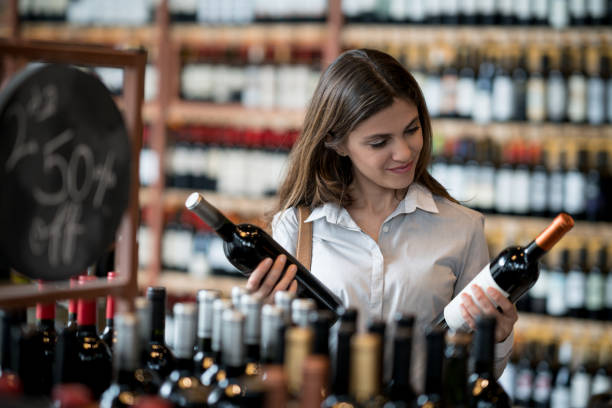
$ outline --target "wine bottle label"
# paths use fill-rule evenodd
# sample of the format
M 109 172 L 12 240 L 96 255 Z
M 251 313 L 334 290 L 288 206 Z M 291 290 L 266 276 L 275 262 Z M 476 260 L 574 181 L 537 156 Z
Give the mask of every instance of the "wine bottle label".
M 514 104 L 513 100 L 514 92 L 512 80 L 507 76 L 497 76 L 493 83 L 493 106 L 492 110 L 493 118 L 499 121 L 509 121 L 513 116 L 513 112 Z
M 571 171 L 566 174 L 565 181 L 564 207 L 565 211 L 571 214 L 578 214 L 584 212 L 586 207 L 585 192 L 586 183 L 584 175 L 577 171 Z
M 593 379 L 591 393 L 591 395 L 601 394 L 602 393 L 609 392 L 612 386 L 612 383 L 610 379 L 607 375 L 597 373 Z
M 461 13 L 465 16 L 473 17 L 476 13 L 477 7 L 477 0 L 464 0 L 461 3 L 461 8 L 460 6 Z
M 530 205 L 531 211 L 536 212 L 545 212 L 547 209 L 547 205 L 548 177 L 545 171 L 534 171 L 531 176 L 530 185 L 530 191 L 529 195 L 530 199 Z
M 587 310 L 592 311 L 599 311 L 603 309 L 604 303 L 604 288 L 605 282 L 604 282 L 602 274 L 594 271 L 589 274 L 586 281 L 586 296 L 585 303 Z
M 597 18 L 601 18 L 605 17 L 606 11 L 606 1 L 604 0 L 588 0 L 587 2 L 588 12 L 590 16 L 597 19 Z
M 548 0 L 532 0 L 531 3 L 532 13 L 535 18 L 540 21 L 545 21 L 548 17 Z M 529 0 L 517 0 L 518 3 L 524 2 L 529 3 Z
M 448 185 L 449 190 L 457 200 L 462 201 L 467 200 L 465 195 L 466 191 L 465 186 L 464 167 L 457 164 L 453 164 L 448 167 L 447 179 Z
M 603 123 L 605 119 L 605 84 L 601 78 L 589 78 L 587 86 L 587 117 L 589 124 L 596 125 Z
M 512 208 L 512 202 L 511 195 L 513 191 L 513 170 L 510 168 L 502 168 L 497 171 L 497 179 L 495 185 L 495 208 L 498 213 L 509 213 Z
M 570 270 L 567 277 L 566 288 L 566 303 L 568 308 L 581 308 L 585 306 L 586 282 L 584 273 L 580 270 Z
M 516 364 L 509 360 L 502 374 L 498 380 L 499 383 L 509 396 L 511 400 L 515 400 L 516 391 L 516 379 L 517 369 Z
M 569 12 L 572 18 L 584 20 L 586 16 L 586 4 L 585 0 L 570 0 L 568 6 Z
M 441 13 L 441 0 L 427 0 L 425 3 L 425 12 L 426 16 L 431 17 L 439 17 Z
M 516 380 L 515 399 L 521 401 L 530 401 L 532 394 L 534 384 L 533 381 L 533 372 L 529 369 L 520 369 L 517 374 Z
M 429 112 L 432 117 L 436 117 L 440 115 L 440 110 L 442 93 L 441 88 L 441 82 L 439 77 L 430 74 L 427 78 L 424 90 L 424 94 L 426 102 Z
M 570 390 L 566 387 L 555 387 L 551 394 L 551 399 L 550 408 L 565 408 L 570 407 Z
M 530 17 L 531 17 L 530 2 L 529 0 L 514 0 L 514 13 L 519 20 L 523 23 L 529 21 Z
M 496 11 L 496 1 L 494 0 L 477 0 L 476 2 L 477 10 L 481 15 L 488 16 L 494 16 Z
M 550 175 L 549 196 L 549 210 L 552 212 L 557 213 L 563 210 L 564 200 L 564 175 L 560 172 L 555 172 Z
M 472 112 L 474 121 L 481 124 L 485 124 L 490 122 L 492 113 L 491 93 L 488 88 L 484 88 L 476 87 L 474 98 L 473 112 Z
M 541 267 L 539 276 L 537 280 L 533 286 L 529 291 L 530 297 L 536 299 L 546 299 L 549 290 L 548 287 L 548 280 L 549 272 L 545 268 Z
M 499 0 L 498 5 L 498 9 L 500 14 L 505 17 L 510 17 L 514 15 L 514 9 L 513 0 Z
M 431 173 L 434 178 L 435 179 L 446 188 L 448 188 L 447 175 L 447 167 L 448 167 L 446 163 L 441 161 L 439 162 L 434 162 L 432 165 Z
M 573 374 L 570 389 L 570 406 L 577 408 L 586 408 L 587 406 L 590 395 L 591 383 L 591 376 L 587 373 L 581 372 L 577 372 Z
M 515 169 L 513 176 L 513 187 L 511 190 L 512 194 L 510 194 L 512 210 L 518 214 L 525 214 L 529 212 L 529 185 L 530 177 L 529 170 L 525 168 L 526 169 Z
M 452 17 L 456 17 L 458 13 L 459 5 L 460 0 L 442 0 L 441 3 L 441 10 L 444 14 Z
M 532 398 L 536 403 L 540 403 L 545 404 L 549 401 L 551 392 L 553 378 L 552 377 L 552 373 L 548 371 L 545 371 L 537 373 L 534 379 L 533 390 L 533 394 Z
M 464 78 L 459 78 L 457 86 L 457 96 L 456 107 L 458 115 L 462 117 L 471 117 L 473 112 L 474 97 L 475 89 L 475 83 L 473 78 L 463 77 Z
M 448 327 L 454 330 L 462 330 L 469 331 L 470 329 L 461 314 L 461 306 L 463 302 L 462 296 L 464 293 L 469 294 L 477 305 L 479 304 L 473 294 L 472 285 L 476 284 L 482 289 L 493 304 L 497 306 L 491 297 L 487 293 L 487 289 L 491 287 L 501 292 L 505 297 L 509 297 L 509 293 L 504 290 L 496 283 L 491 274 L 489 265 L 486 265 L 472 281 L 456 296 L 451 301 L 444 309 L 444 316 Z
M 581 75 L 572 75 L 569 79 L 568 89 L 569 87 L 568 96 L 568 117 L 572 123 L 582 123 L 586 118 L 586 101 L 587 89 L 585 77 Z
M 547 93 L 547 108 L 549 119 L 555 121 L 560 121 L 563 119 L 566 112 L 566 91 L 565 82 L 560 74 L 551 77 L 548 82 Z
M 569 19 L 568 8 L 566 0 L 552 0 L 550 5 L 549 16 L 549 22 L 552 27 L 559 29 L 567 27 L 569 23 Z
M 545 104 L 546 100 L 545 83 L 541 78 L 532 78 L 528 80 L 527 87 L 527 116 L 529 121 L 536 122 L 544 121 L 546 112 Z
M 604 299 L 606 308 L 611 309 L 612 309 L 612 272 L 607 274 L 605 285 L 605 297 Z
M 478 193 L 478 197 L 479 207 L 484 211 L 488 211 L 493 209 L 495 204 L 495 168 L 492 166 L 481 166 L 478 172 L 477 176 L 479 188 Z
M 554 316 L 561 316 L 565 314 L 567 309 L 565 295 L 566 279 L 564 273 L 561 271 L 551 271 L 548 277 L 548 292 L 546 309 L 548 314 Z
M 606 92 L 607 98 L 606 100 L 607 114 L 606 114 L 608 122 L 612 123 L 612 79 L 608 79 L 606 85 Z M 612 10 L 609 12 L 612 13 Z

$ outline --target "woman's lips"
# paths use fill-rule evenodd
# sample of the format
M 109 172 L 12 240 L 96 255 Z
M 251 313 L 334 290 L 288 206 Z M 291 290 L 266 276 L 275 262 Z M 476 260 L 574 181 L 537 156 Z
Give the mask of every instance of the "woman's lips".
M 413 165 L 413 162 L 410 162 L 404 165 L 388 169 L 390 171 L 397 174 L 402 174 L 407 172 L 411 170 Z

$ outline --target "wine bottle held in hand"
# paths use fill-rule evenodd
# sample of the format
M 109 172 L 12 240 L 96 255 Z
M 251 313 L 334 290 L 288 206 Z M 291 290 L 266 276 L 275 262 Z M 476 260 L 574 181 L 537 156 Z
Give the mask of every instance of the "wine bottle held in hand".
M 440 328 L 469 331 L 470 329 L 461 314 L 462 296 L 465 292 L 475 298 L 472 292 L 472 285 L 477 284 L 486 294 L 489 287 L 496 289 L 514 303 L 535 284 L 539 275 L 538 261 L 549 250 L 573 227 L 574 221 L 571 216 L 565 213 L 560 213 L 546 229 L 538 235 L 536 239 L 523 248 L 519 246 L 506 248 L 488 265 L 445 307 L 443 312 L 432 323 Z
M 296 276 L 302 296 L 314 299 L 318 304 L 318 308 L 326 308 L 335 313 L 336 309 L 341 305 L 341 300 L 282 247 L 267 233 L 263 229 L 251 224 L 242 224 L 236 225 L 228 219 L 216 208 L 209 203 L 198 193 L 192 193 L 186 200 L 185 206 L 192 211 L 213 228 L 224 241 L 224 251 L 229 261 L 245 275 L 249 275 L 257 266 L 262 261 L 267 258 L 275 259 L 282 254 L 287 256 L 287 268 L 292 264 L 297 266 Z

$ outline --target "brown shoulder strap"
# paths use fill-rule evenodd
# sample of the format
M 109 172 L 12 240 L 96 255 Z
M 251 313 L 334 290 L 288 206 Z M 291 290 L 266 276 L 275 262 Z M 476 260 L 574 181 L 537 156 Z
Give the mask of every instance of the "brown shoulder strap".
M 312 229 L 313 227 L 311 222 L 305 223 L 305 221 L 310 214 L 310 209 L 305 206 L 298 206 L 298 235 L 296 253 L 296 257 L 299 262 L 309 270 L 311 269 L 312 247 L 312 237 L 313 233 Z

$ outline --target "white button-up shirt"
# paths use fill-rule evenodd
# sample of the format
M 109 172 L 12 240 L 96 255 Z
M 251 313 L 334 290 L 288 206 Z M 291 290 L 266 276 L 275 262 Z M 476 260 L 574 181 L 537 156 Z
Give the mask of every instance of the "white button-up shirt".
M 313 222 L 313 242 L 311 272 L 342 300 L 345 306 L 356 308 L 359 312 L 359 330 L 363 332 L 369 316 L 383 319 L 391 328 L 394 314 L 400 312 L 412 314 L 416 318 L 412 358 L 412 382 L 415 390 L 420 391 L 424 388 L 425 348 L 423 328 L 442 312 L 445 305 L 490 261 L 484 231 L 484 218 L 482 214 L 432 194 L 427 188 L 414 182 L 409 188 L 405 197 L 383 223 L 377 242 L 359 228 L 346 209 L 330 203 L 315 208 L 305 222 Z M 273 237 L 289 252 L 295 256 L 298 231 L 297 210 L 291 208 L 281 213 L 276 214 L 272 223 Z M 510 355 L 513 339 L 511 334 L 505 341 L 497 345 L 495 366 L 497 376 L 501 374 Z M 392 364 L 392 334 L 387 330 L 385 347 L 385 372 L 389 375 Z

